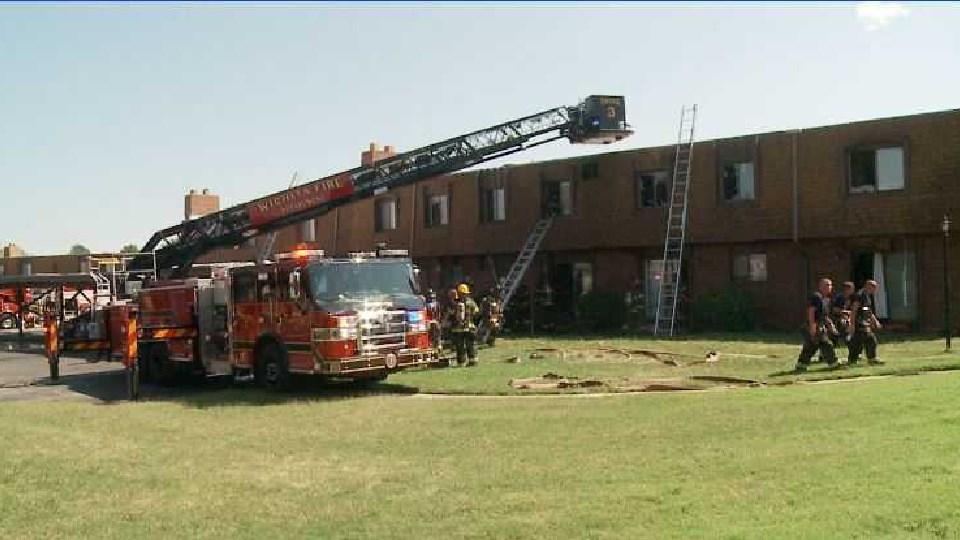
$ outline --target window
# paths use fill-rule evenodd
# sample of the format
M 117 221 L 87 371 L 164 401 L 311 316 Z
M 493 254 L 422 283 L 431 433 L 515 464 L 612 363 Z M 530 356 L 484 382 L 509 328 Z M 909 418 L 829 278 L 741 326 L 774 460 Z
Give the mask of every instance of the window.
M 592 162 L 586 162 L 581 164 L 581 178 L 586 179 L 593 179 L 599 177 L 599 162 L 594 161 Z
M 668 173 L 665 171 L 652 172 L 636 173 L 635 178 L 636 208 L 659 208 L 666 207 L 669 199 L 669 188 Z
M 735 280 L 748 281 L 767 281 L 767 267 L 766 254 L 742 254 L 734 256 L 733 265 L 733 276 Z
M 425 207 L 426 212 L 425 217 L 425 223 L 426 227 L 435 227 L 449 224 L 449 196 L 446 194 L 428 195 Z
M 891 319 L 899 321 L 914 321 L 918 318 L 917 271 L 917 254 L 911 251 L 883 252 L 862 251 L 852 253 L 852 278 L 858 288 L 862 287 L 866 280 L 873 279 L 878 283 L 878 290 L 874 297 L 877 317 L 881 319 Z
M 904 159 L 902 147 L 883 147 L 885 148 L 857 149 L 850 151 L 850 193 L 860 193 L 904 189 Z
M 722 180 L 723 200 L 727 201 L 748 200 L 753 200 L 755 197 L 755 189 L 754 166 L 753 162 L 732 162 L 724 164 L 722 171 Z
M 542 185 L 541 200 L 543 216 L 569 216 L 574 214 L 574 204 L 573 183 L 569 180 L 563 181 L 544 181 Z
M 0 276 L 4 276 L 5 274 L 5 267 L 3 263 L 0 263 Z
M 594 280 L 593 277 L 593 268 L 591 263 L 576 263 L 573 265 L 575 296 L 581 296 L 590 293 L 593 289 Z
M 256 279 L 256 274 L 251 272 L 246 272 L 242 273 L 234 273 L 231 277 L 234 301 L 239 302 L 256 302 L 256 288 L 257 284 Z
M 300 223 L 300 237 L 301 241 L 308 242 L 316 242 L 316 223 L 315 219 L 310 219 Z
M 32 265 L 31 261 L 24 261 L 22 262 L 21 271 L 21 275 L 27 276 L 32 275 Z
M 397 199 L 382 199 L 375 202 L 375 215 L 374 223 L 375 231 L 379 232 L 387 230 L 393 230 L 397 228 Z
M 481 222 L 493 222 L 505 220 L 505 187 L 490 187 L 488 188 L 481 188 Z

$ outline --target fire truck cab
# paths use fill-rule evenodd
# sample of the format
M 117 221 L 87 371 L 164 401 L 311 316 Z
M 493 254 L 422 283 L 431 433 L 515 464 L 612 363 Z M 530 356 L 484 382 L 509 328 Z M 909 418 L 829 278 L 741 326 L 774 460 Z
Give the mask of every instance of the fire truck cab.
M 139 292 L 141 364 L 148 377 L 164 381 L 183 369 L 201 370 L 207 375 L 251 375 L 263 387 L 280 389 L 289 385 L 291 375 L 298 374 L 376 382 L 403 368 L 440 362 L 440 353 L 428 336 L 428 312 L 418 288 L 415 268 L 405 252 L 383 250 L 329 259 L 317 250 L 299 250 L 277 256 L 275 261 L 215 271 L 210 279 L 197 278 L 156 284 Z

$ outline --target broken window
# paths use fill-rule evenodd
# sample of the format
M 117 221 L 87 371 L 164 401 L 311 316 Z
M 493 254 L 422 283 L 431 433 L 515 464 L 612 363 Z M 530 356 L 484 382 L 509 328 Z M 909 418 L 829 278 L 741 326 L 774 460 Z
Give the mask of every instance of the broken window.
M 392 230 L 397 228 L 397 199 L 382 199 L 375 202 L 375 231 L 379 232 L 387 230 Z
M 754 166 L 753 162 L 727 162 L 722 169 L 722 183 L 723 197 L 724 201 L 753 200 L 755 197 L 755 189 Z
M 636 173 L 635 180 L 636 208 L 659 208 L 666 207 L 669 199 L 669 185 L 668 174 L 665 170 L 655 172 Z
M 480 222 L 484 223 L 504 221 L 506 217 L 506 172 L 501 169 L 496 170 L 486 170 L 480 172 L 478 184 L 479 188 L 479 198 Z
M 543 181 L 541 193 L 542 214 L 544 217 L 551 216 L 569 216 L 574 214 L 574 200 L 573 183 L 569 180 L 561 181 Z
M 885 147 L 883 148 L 859 149 L 852 150 L 849 155 L 850 165 L 850 193 L 856 193 L 903 189 L 904 185 L 904 160 L 902 147 Z
M 425 222 L 427 228 L 445 225 L 449 224 L 449 197 L 447 194 L 427 195 Z
M 766 254 L 755 254 L 742 254 L 734 256 L 733 265 L 733 276 L 735 280 L 744 281 L 767 281 L 767 267 Z
M 590 162 L 586 162 L 581 164 L 581 178 L 586 179 L 593 179 L 599 177 L 599 162 L 595 161 Z
M 491 188 L 485 188 L 481 189 L 481 222 L 505 221 L 505 188 L 501 187 L 493 187 Z

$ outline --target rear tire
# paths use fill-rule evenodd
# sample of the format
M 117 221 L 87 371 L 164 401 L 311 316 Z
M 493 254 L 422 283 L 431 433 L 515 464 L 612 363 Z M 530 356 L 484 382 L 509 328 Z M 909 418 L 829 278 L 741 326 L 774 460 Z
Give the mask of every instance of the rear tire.
M 0 329 L 8 330 L 16 327 L 16 317 L 13 315 L 8 313 L 6 314 L 0 315 Z
M 167 348 L 164 344 L 156 344 L 151 347 L 147 356 L 146 369 L 148 379 L 161 385 L 166 386 L 173 385 L 177 379 L 178 367 L 174 362 L 169 359 L 169 352 Z
M 263 346 L 258 355 L 254 374 L 255 380 L 260 387 L 270 391 L 280 392 L 289 390 L 291 383 L 288 360 L 284 350 L 280 346 L 273 344 Z

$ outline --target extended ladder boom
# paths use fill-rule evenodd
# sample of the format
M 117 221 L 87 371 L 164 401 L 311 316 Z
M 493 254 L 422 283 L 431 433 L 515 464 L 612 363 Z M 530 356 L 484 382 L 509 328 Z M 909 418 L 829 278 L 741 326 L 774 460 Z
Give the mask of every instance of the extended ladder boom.
M 197 257 L 214 249 L 235 246 L 254 236 L 271 232 L 292 224 L 324 214 L 336 207 L 417 181 L 452 172 L 562 138 L 574 143 L 611 143 L 633 134 L 625 120 L 623 96 L 590 96 L 577 107 L 559 107 L 423 147 L 364 166 L 330 176 L 164 229 L 154 234 L 141 251 L 156 253 L 156 268 L 173 271 L 174 276 L 185 275 Z

